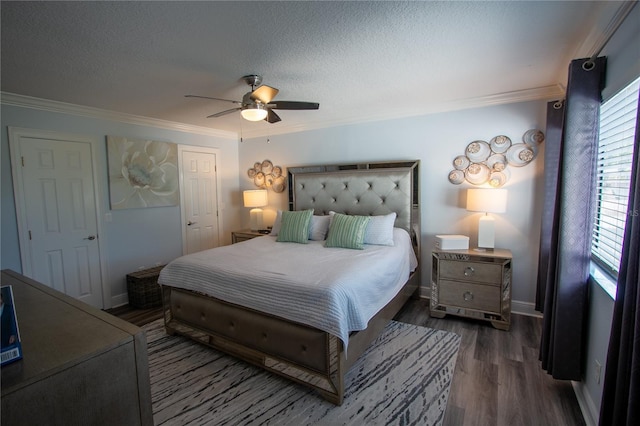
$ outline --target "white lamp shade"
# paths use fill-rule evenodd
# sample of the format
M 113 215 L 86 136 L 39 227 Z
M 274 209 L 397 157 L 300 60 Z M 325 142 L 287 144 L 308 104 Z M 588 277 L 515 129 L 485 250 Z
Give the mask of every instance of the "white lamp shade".
M 243 197 L 244 207 L 251 208 L 258 207 L 262 207 L 268 205 L 267 190 L 244 190 L 243 193 Z
M 502 213 L 506 212 L 507 200 L 507 189 L 467 189 L 467 199 L 466 210 L 489 213 Z

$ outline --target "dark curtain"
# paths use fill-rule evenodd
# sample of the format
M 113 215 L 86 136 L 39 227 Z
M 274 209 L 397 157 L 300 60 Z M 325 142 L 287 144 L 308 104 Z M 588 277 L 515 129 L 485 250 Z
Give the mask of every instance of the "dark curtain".
M 640 425 L 640 310 L 640 294 L 639 289 L 640 269 L 640 185 L 638 168 L 640 163 L 640 114 L 637 118 L 628 209 L 620 268 L 618 277 L 611 332 L 607 358 L 599 424 L 603 426 L 614 425 Z M 638 109 L 640 113 L 640 100 Z
M 544 300 L 539 301 L 544 313 L 540 355 L 542 366 L 556 379 L 580 380 L 582 376 L 583 345 L 586 323 L 591 237 L 593 225 L 595 175 L 597 152 L 599 110 L 607 58 L 598 58 L 595 62 L 585 59 L 574 60 L 570 63 L 567 90 L 562 120 L 552 113 L 547 130 L 550 134 L 560 133 L 560 137 L 555 140 L 546 139 L 545 150 L 551 151 L 545 158 L 545 187 L 550 192 L 545 194 L 544 209 L 542 219 L 538 295 L 544 288 Z
M 555 261 L 555 248 L 557 244 L 557 233 L 553 234 L 553 219 L 555 215 L 557 196 L 557 187 L 560 168 L 561 145 L 565 106 L 564 101 L 556 101 L 547 103 L 547 123 L 546 127 L 544 165 L 545 169 L 543 212 L 541 227 L 541 236 L 538 267 L 539 271 L 537 281 L 537 288 L 535 309 L 544 313 L 544 303 L 546 290 L 547 274 L 550 260 Z

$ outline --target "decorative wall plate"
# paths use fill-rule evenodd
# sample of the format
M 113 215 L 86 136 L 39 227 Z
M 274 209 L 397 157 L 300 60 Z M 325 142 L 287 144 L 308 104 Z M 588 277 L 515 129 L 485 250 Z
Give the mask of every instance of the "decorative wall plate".
M 453 165 L 455 169 L 459 170 L 463 170 L 467 168 L 469 166 L 470 162 L 469 158 L 468 158 L 464 155 L 458 155 L 453 161 Z
M 273 166 L 272 162 L 268 160 L 264 160 L 261 164 L 261 171 L 266 175 L 267 175 L 271 174 L 273 170 Z
M 282 192 L 285 188 L 286 178 L 282 176 L 282 167 L 278 166 L 274 166 L 270 160 L 266 159 L 262 161 L 254 163 L 253 167 L 248 169 L 247 173 L 248 177 L 252 180 L 255 186 L 259 188 L 272 188 L 276 192 Z
M 461 184 L 465 179 L 465 175 L 463 171 L 462 170 L 454 169 L 449 172 L 449 176 L 448 177 L 449 181 L 453 184 Z
M 500 154 L 493 154 L 487 159 L 486 163 L 488 167 L 492 170 L 497 171 L 502 171 L 506 168 L 507 162 L 507 161 L 504 155 Z
M 490 174 L 490 170 L 485 164 L 481 163 L 471 163 L 465 171 L 465 177 L 468 182 L 475 185 L 480 185 L 485 183 L 488 181 Z
M 465 151 L 465 154 L 468 159 L 476 163 L 484 161 L 488 158 L 491 152 L 491 148 L 487 142 L 479 140 L 477 140 L 468 144 Z
M 265 177 L 265 185 L 267 188 L 271 188 L 275 179 L 275 177 L 271 174 L 266 174 Z
M 277 193 L 282 193 L 285 189 L 285 177 L 283 176 L 279 176 L 274 179 L 274 180 L 272 184 L 272 190 Z
M 536 158 L 540 144 L 545 140 L 544 133 L 537 129 L 529 129 L 522 135 L 523 143 L 513 144 L 511 138 L 505 135 L 498 135 L 490 139 L 489 143 L 482 140 L 475 140 L 467 145 L 465 149 L 465 155 L 457 155 L 453 161 L 454 170 L 450 171 L 448 177 L 449 181 L 454 184 L 462 183 L 461 173 L 464 173 L 464 179 L 474 185 L 481 185 L 487 183 L 491 186 L 496 187 L 503 186 L 509 178 L 510 172 L 509 165 L 517 167 L 525 166 Z
M 264 187 L 265 183 L 265 174 L 261 172 L 257 172 L 254 178 L 254 184 L 259 187 Z
M 503 186 L 506 182 L 507 181 L 507 177 L 503 172 L 497 171 L 493 171 L 490 175 L 488 182 L 491 187 L 497 188 Z
M 539 145 L 544 141 L 545 137 L 543 132 L 539 130 L 535 129 L 530 129 L 525 132 L 523 136 L 523 142 L 528 145 L 535 146 Z
M 495 137 L 490 140 L 490 147 L 492 152 L 500 154 L 506 152 L 512 144 L 512 142 L 510 138 L 504 135 L 500 135 Z
M 516 167 L 520 167 L 524 166 L 528 164 L 534 159 L 537 152 L 534 148 L 529 145 L 522 143 L 518 143 L 520 144 L 515 144 L 510 147 L 506 154 L 506 157 L 509 164 Z

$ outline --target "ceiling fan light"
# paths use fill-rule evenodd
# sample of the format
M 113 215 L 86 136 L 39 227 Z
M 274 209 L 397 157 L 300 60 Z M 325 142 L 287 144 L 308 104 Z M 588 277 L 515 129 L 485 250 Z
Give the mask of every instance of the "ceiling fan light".
M 243 118 L 249 121 L 257 121 L 264 120 L 268 114 L 267 110 L 263 104 L 255 103 L 240 111 Z

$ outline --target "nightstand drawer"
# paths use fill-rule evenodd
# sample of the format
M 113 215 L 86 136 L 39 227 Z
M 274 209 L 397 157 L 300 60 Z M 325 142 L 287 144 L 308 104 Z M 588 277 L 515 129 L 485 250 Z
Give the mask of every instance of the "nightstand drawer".
M 500 313 L 500 286 L 482 285 L 443 280 L 440 281 L 439 303 L 443 305 L 448 305 L 458 307 Z
M 466 262 L 451 260 L 441 260 L 439 264 L 441 279 L 451 279 L 456 280 L 471 281 L 493 285 L 499 287 L 502 280 L 502 266 L 499 264 L 476 262 Z

